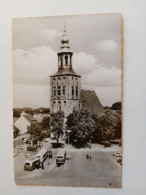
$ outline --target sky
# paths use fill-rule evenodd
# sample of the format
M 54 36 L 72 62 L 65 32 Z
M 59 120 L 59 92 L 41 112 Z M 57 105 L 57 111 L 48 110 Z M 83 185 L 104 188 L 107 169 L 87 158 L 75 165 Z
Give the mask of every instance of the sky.
M 34 108 L 41 107 L 50 107 L 50 80 L 49 76 L 53 74 L 57 71 L 58 65 L 57 52 L 59 52 L 61 44 L 61 38 L 65 23 L 69 41 L 70 48 L 73 53 L 73 68 L 77 74 L 81 75 L 81 81 L 82 89 L 87 89 L 95 91 L 103 106 L 110 106 L 114 103 L 121 100 L 121 14 L 95 14 L 93 15 L 60 16 L 39 17 L 29 18 L 19 18 L 13 19 L 12 26 L 12 53 L 13 75 L 13 107 L 30 107 Z

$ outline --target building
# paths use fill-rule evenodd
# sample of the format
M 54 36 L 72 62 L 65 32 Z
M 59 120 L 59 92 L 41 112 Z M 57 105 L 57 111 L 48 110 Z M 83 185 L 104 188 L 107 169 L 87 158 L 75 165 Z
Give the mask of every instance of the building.
M 38 123 L 38 122 L 31 114 L 27 114 L 24 112 L 22 112 L 20 117 L 14 124 L 17 129 L 19 129 L 19 134 L 25 134 L 27 131 L 27 127 L 31 125 L 32 124 Z
M 51 98 L 50 96 L 51 102 L 51 112 L 54 113 L 60 111 L 64 111 L 64 113 L 65 117 L 69 115 L 71 113 L 76 109 L 80 109 L 82 105 L 81 94 L 81 76 L 76 74 L 73 69 L 72 64 L 72 59 L 73 53 L 70 51 L 69 42 L 65 28 L 63 34 L 61 41 L 62 44 L 59 52 L 58 53 L 58 70 L 55 75 L 50 76 L 50 92 Z
M 82 104 L 82 108 L 86 108 L 91 111 L 95 114 L 99 115 L 97 116 L 100 117 L 104 114 L 104 109 L 100 101 L 95 92 L 96 91 L 86 90 L 81 90 Z
M 51 76 L 50 77 L 50 86 L 51 112 L 54 113 L 60 111 L 64 111 L 65 117 L 72 113 L 74 109 L 86 108 L 94 113 L 98 115 L 98 117 L 102 116 L 104 112 L 104 109 L 102 105 L 95 92 L 90 90 L 81 90 L 81 76 L 75 73 L 73 69 L 72 63 L 72 59 L 73 53 L 70 51 L 69 42 L 65 28 L 63 34 L 61 41 L 62 44 L 59 52 L 58 53 L 58 69 L 57 73 Z
M 39 122 L 40 122 L 46 117 L 50 117 L 50 114 L 45 114 L 47 113 L 43 114 L 39 113 L 40 114 L 33 114 L 33 118 L 34 118 Z

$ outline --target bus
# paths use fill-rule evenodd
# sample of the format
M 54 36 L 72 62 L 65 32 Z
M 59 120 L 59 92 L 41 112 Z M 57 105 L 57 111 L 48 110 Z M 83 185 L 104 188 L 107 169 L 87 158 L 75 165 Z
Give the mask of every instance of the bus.
M 30 170 L 31 171 L 35 169 L 36 168 L 40 168 L 40 159 L 34 157 L 30 159 L 29 159 L 24 162 L 24 170 Z
M 39 159 L 40 159 L 40 162 L 43 163 L 46 159 L 48 156 L 48 150 L 43 148 L 34 156 Z
M 57 165 L 62 164 L 64 164 L 66 159 L 66 151 L 64 150 L 60 150 L 57 154 L 56 159 L 56 163 Z

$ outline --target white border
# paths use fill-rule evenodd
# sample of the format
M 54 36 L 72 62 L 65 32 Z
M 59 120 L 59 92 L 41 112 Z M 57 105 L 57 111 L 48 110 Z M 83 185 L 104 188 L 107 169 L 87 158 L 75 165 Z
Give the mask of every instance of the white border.
M 1 0 L 0 3 L 0 132 L 0 195 L 26 195 L 33 194 L 37 195 L 42 194 L 61 195 L 82 194 L 87 195 L 87 194 L 118 195 L 124 194 L 125 195 L 144 195 L 146 191 L 146 138 L 145 118 L 146 116 L 146 79 L 145 75 L 146 69 L 146 26 L 145 22 L 146 16 L 146 0 L 64 0 Z M 123 188 L 118 190 L 114 189 L 79 188 L 47 187 L 16 186 L 14 182 L 13 164 L 12 135 L 12 76 L 11 53 L 11 44 L 12 38 L 11 34 L 12 18 L 21 17 L 30 17 L 56 15 L 69 15 L 78 14 L 101 13 L 113 13 L 112 12 L 121 13 L 123 17 L 124 27 L 124 133 L 124 159 L 123 182 Z

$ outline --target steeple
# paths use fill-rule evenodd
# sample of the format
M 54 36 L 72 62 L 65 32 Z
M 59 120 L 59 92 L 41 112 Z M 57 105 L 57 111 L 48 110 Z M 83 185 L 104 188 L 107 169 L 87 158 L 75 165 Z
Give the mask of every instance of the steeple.
M 69 40 L 67 34 L 65 25 L 64 24 L 64 29 L 63 34 L 61 40 L 62 46 L 61 44 L 60 52 L 70 52 L 70 48 L 68 44 L 69 42 Z
M 51 76 L 64 75 L 66 74 L 71 75 L 75 75 L 79 77 L 81 77 L 75 73 L 72 67 L 72 58 L 73 52 L 70 51 L 69 40 L 67 34 L 66 28 L 64 24 L 64 28 L 63 33 L 61 39 L 61 45 L 60 50 L 57 55 L 58 55 L 58 70 L 56 74 Z

